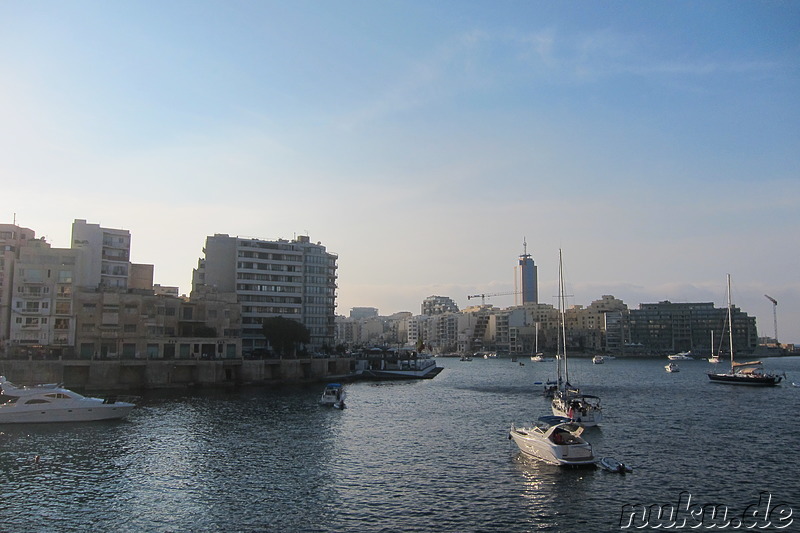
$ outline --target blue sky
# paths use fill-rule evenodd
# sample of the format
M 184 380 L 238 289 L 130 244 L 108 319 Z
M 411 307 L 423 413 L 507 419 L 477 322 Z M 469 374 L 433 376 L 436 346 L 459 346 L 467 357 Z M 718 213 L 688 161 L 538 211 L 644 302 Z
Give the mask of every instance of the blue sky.
M 773 335 L 772 305 L 763 294 L 777 298 L 780 340 L 800 343 L 800 105 L 800 3 L 776 1 L 658 2 L 416 1 L 32 2 L 0 1 L 0 165 L 4 222 L 30 227 L 55 246 L 67 247 L 74 218 L 132 232 L 132 261 L 155 264 L 155 281 L 186 291 L 207 235 L 218 233 L 272 239 L 306 234 L 339 255 L 339 313 L 356 306 L 377 306 L 383 315 L 403 310 L 418 312 L 422 299 L 433 294 L 450 296 L 464 308 L 469 294 L 513 291 L 514 266 L 524 239 L 539 268 L 541 302 L 555 302 L 558 250 L 562 247 L 573 303 L 585 305 L 609 293 L 631 305 L 662 300 L 725 302 L 725 274 L 732 273 L 734 303 L 757 318 L 761 334 Z M 514 297 L 498 297 L 490 303 L 507 307 Z

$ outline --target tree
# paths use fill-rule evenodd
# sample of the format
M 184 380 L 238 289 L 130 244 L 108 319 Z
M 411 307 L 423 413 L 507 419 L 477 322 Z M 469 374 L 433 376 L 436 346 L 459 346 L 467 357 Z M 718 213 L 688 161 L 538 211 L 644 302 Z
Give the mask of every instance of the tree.
M 298 321 L 282 317 L 282 316 L 265 318 L 262 323 L 262 332 L 271 347 L 282 356 L 292 355 L 295 351 L 298 344 L 310 343 L 310 333 L 307 327 Z

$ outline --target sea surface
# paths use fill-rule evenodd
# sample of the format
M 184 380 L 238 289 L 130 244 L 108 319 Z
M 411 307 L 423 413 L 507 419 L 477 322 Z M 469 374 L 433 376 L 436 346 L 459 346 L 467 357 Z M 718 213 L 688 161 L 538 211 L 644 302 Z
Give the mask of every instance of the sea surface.
M 624 476 L 597 469 L 565 469 L 522 458 L 507 433 L 512 422 L 525 424 L 551 412 L 538 383 L 554 377 L 555 363 L 513 362 L 508 359 L 437 359 L 446 369 L 433 380 L 347 383 L 347 410 L 319 407 L 322 385 L 273 388 L 246 387 L 235 390 L 193 390 L 143 393 L 129 418 L 120 422 L 0 426 L 0 532 L 260 532 L 524 532 L 528 531 L 595 532 L 652 529 L 658 522 L 651 513 L 632 521 L 630 509 L 677 508 L 671 522 L 662 517 L 661 529 L 708 530 L 709 522 L 696 522 L 680 508 L 720 503 L 729 513 L 726 529 L 800 531 L 800 431 L 798 427 L 800 392 L 800 357 L 764 359 L 769 369 L 787 373 L 788 379 L 776 388 L 750 388 L 710 383 L 705 374 L 712 366 L 704 361 L 679 362 L 680 373 L 665 373 L 666 359 L 618 359 L 594 366 L 589 359 L 570 359 L 570 381 L 603 400 L 605 424 L 584 432 L 598 456 L 612 456 L 631 465 L 635 471 Z M 740 522 L 744 511 L 751 512 L 751 522 Z

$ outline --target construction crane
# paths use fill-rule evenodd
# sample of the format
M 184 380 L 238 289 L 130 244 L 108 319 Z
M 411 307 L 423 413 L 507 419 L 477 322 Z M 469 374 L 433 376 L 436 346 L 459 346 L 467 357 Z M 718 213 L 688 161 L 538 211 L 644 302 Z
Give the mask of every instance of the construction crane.
M 777 300 L 766 294 L 764 296 L 773 303 L 773 309 L 774 331 L 774 340 L 776 344 L 778 343 L 777 326 L 777 304 L 778 304 Z
M 520 294 L 520 291 L 512 291 L 510 292 L 503 292 L 497 293 L 481 294 L 469 295 L 467 296 L 468 300 L 480 297 L 482 305 L 485 305 L 485 299 L 498 296 L 504 296 Z

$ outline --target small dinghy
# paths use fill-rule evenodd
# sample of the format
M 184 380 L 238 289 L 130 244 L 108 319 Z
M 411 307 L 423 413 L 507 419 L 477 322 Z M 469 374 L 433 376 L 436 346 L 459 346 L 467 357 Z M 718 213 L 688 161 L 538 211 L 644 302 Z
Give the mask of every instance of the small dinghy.
M 610 472 L 623 474 L 632 472 L 633 468 L 611 457 L 604 457 L 598 462 L 599 466 L 605 470 Z

